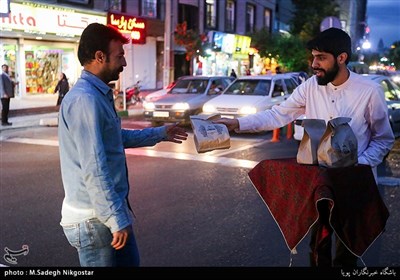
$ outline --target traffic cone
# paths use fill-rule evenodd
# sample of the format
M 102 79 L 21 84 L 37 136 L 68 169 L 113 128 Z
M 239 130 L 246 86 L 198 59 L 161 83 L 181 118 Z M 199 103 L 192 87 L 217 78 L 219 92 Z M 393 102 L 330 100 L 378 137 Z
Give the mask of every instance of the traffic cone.
M 273 134 L 271 142 L 279 142 L 279 139 L 280 129 L 278 128 L 273 130 Z
M 291 121 L 287 126 L 286 137 L 287 139 L 291 139 L 293 136 L 293 124 Z

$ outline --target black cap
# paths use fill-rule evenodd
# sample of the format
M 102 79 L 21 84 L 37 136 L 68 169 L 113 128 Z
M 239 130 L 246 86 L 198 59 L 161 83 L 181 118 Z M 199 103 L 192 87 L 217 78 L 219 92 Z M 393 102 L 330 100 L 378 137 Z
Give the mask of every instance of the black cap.
M 337 28 L 329 28 L 318 34 L 314 39 L 310 40 L 307 44 L 307 48 L 311 50 L 316 50 L 318 51 L 330 53 L 336 57 L 343 53 L 343 52 L 347 53 L 348 57 L 346 61 L 346 65 L 350 60 L 352 54 L 351 47 L 351 38 L 346 32 L 341 29 Z

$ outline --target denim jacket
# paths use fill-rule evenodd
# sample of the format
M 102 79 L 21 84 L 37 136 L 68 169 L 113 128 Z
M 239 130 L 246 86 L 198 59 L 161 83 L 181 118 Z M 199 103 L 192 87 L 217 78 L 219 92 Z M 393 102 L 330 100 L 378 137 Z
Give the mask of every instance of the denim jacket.
M 60 108 L 58 130 L 60 159 L 62 178 L 65 194 L 62 207 L 62 218 L 60 224 L 64 226 L 81 222 L 91 218 L 97 218 L 106 225 L 114 232 L 124 228 L 133 223 L 128 201 L 129 186 L 126 162 L 125 148 L 152 146 L 166 138 L 166 127 L 148 128 L 141 130 L 129 130 L 121 129 L 121 121 L 114 108 L 111 88 L 90 72 L 83 70 L 81 76 L 65 97 Z

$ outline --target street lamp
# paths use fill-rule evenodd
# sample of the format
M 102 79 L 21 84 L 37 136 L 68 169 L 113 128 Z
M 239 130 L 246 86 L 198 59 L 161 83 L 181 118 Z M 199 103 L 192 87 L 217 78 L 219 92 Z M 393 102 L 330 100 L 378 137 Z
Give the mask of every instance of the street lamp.
M 362 45 L 362 48 L 365 50 L 367 50 L 371 48 L 371 43 L 367 40 L 365 40 Z

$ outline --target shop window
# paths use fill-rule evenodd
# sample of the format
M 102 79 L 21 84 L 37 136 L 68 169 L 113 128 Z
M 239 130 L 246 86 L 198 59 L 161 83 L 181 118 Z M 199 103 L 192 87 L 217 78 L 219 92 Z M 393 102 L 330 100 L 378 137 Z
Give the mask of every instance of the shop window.
M 2 59 L 2 63 L 0 64 L 5 64 L 9 66 L 9 74 L 12 79 L 12 80 L 17 81 L 19 76 L 17 72 L 17 50 L 16 43 L 14 44 L 6 44 L 0 45 L 0 54 Z M 14 94 L 19 95 L 19 91 Z
M 26 90 L 27 94 L 42 93 L 53 93 L 58 80 L 58 76 L 60 72 L 61 66 L 61 55 L 62 51 L 58 50 L 30 50 L 25 52 L 25 56 L 26 86 Z

